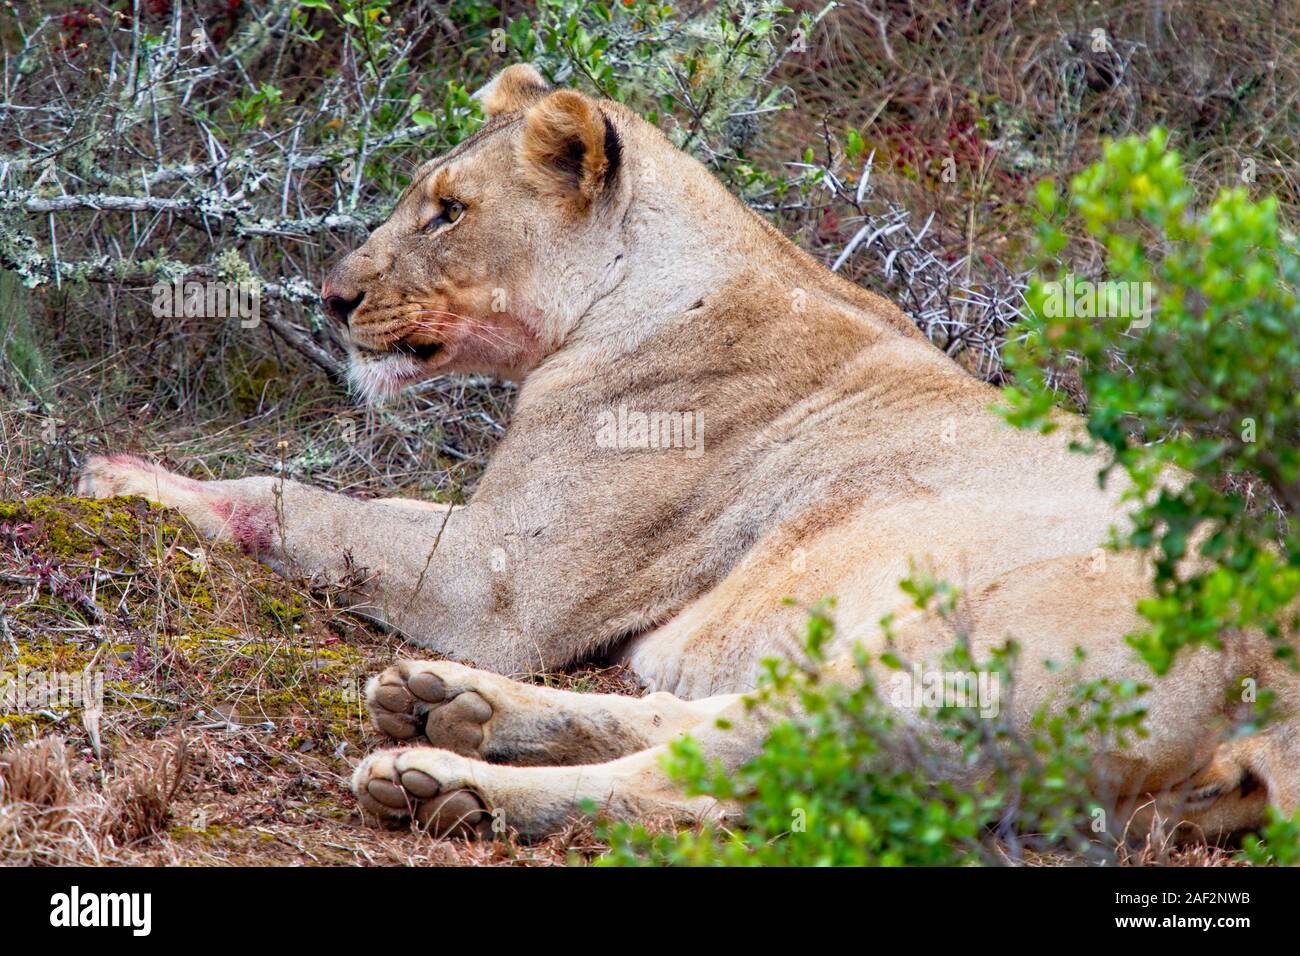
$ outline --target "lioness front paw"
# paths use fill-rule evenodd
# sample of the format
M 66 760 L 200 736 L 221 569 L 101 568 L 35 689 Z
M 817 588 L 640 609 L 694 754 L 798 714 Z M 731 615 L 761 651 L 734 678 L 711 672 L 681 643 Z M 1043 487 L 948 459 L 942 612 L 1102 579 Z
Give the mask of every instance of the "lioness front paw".
M 466 837 L 487 836 L 491 831 L 491 819 L 486 802 L 470 784 L 467 761 L 458 755 L 432 748 L 405 748 L 375 752 L 359 764 L 352 778 L 352 789 L 363 809 L 384 820 L 411 820 L 416 827 L 437 837 L 458 836 Z
M 155 502 L 165 504 L 165 490 L 171 483 L 190 481 L 144 459 L 130 454 L 115 454 L 104 456 L 90 456 L 77 481 L 77 494 L 82 497 L 95 498 L 107 498 L 119 496 L 139 496 Z
M 366 699 L 372 722 L 379 731 L 396 740 L 405 741 L 423 736 L 432 746 L 468 756 L 482 756 L 486 736 L 487 724 L 493 714 L 492 706 L 479 694 L 466 688 L 464 677 L 471 669 L 447 662 L 403 661 L 390 667 L 369 682 L 366 689 Z

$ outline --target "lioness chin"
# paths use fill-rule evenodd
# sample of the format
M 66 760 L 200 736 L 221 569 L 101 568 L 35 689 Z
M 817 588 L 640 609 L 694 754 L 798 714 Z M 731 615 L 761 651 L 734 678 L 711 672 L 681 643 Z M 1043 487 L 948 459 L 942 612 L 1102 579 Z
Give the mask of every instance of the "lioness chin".
M 658 759 L 671 739 L 689 731 L 708 755 L 733 768 L 757 751 L 764 731 L 737 696 L 753 687 L 762 657 L 798 651 L 801 608 L 831 594 L 838 598 L 832 675 L 853 676 L 850 649 L 882 650 L 881 618 L 896 615 L 896 654 L 926 664 L 949 650 L 951 637 L 915 612 L 897 585 L 916 564 L 962 588 L 977 661 L 1012 636 L 1021 644 L 1011 720 L 1020 723 L 1078 679 L 1149 677 L 1124 640 L 1149 581 L 1137 561 L 1116 554 L 1095 560 L 1112 526 L 1127 522 L 1120 481 L 1098 488 L 1095 461 L 1069 451 L 1073 420 L 1049 437 L 1011 430 L 988 410 L 996 395 L 931 346 L 895 306 L 826 271 L 733 197 L 705 170 L 623 106 L 548 87 L 530 66 L 509 67 L 478 95 L 490 120 L 478 134 L 420 169 L 388 220 L 330 272 L 321 293 L 326 310 L 349 331 L 354 384 L 376 400 L 414 381 L 450 372 L 486 372 L 521 383 L 514 417 L 469 505 L 448 506 L 398 500 L 357 500 L 269 477 L 198 483 L 124 455 L 91 459 L 81 481 L 84 494 L 138 494 L 183 511 L 198 528 L 292 574 L 353 582 L 358 609 L 417 643 L 476 668 L 446 661 L 401 661 L 371 681 L 366 694 L 375 727 L 404 746 L 376 752 L 357 766 L 353 787 L 363 807 L 380 817 L 410 817 L 438 832 L 481 831 L 491 810 L 526 837 L 561 829 L 589 799 L 611 816 L 695 818 L 727 810 L 675 791 Z M 1223 745 L 1217 735 L 1234 682 L 1248 673 L 1273 690 L 1287 715 L 1300 700 L 1300 684 L 1261 637 L 1241 636 L 1219 651 L 1188 652 L 1146 697 L 1148 736 L 1096 754 L 1096 784 L 1133 805 L 1185 796 L 1181 814 L 1207 835 L 1258 825 L 1269 802 L 1290 813 L 1300 801 L 1300 742 L 1291 716 L 1257 737 Z M 561 692 L 506 677 L 596 657 L 624 661 L 653 692 L 642 699 Z

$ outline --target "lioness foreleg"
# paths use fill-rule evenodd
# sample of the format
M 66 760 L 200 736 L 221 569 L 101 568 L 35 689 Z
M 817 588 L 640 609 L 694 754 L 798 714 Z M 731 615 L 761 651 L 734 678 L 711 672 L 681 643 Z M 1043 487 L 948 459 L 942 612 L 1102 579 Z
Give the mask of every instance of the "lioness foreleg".
M 306 578 L 321 585 L 346 584 L 347 598 L 357 612 L 394 627 L 448 654 L 477 657 L 481 649 L 441 638 L 472 634 L 470 622 L 486 620 L 490 574 L 483 528 L 466 514 L 468 507 L 357 499 L 270 476 L 210 481 L 189 479 L 131 455 L 92 456 L 79 480 L 79 494 L 92 497 L 136 495 L 178 510 L 207 538 L 231 543 L 284 574 Z M 482 649 L 480 660 L 491 662 L 505 650 L 494 643 Z
M 230 543 L 258 558 L 277 558 L 296 551 L 311 572 L 321 563 L 307 539 L 313 528 L 307 517 L 332 518 L 336 524 L 342 519 L 368 517 L 374 519 L 377 514 L 444 516 L 453 506 L 396 498 L 364 501 L 270 477 L 212 481 L 195 480 L 170 471 L 134 455 L 91 456 L 78 481 L 78 494 L 88 497 L 138 496 L 181 512 L 205 537 Z M 293 499 L 296 523 L 302 526 L 291 543 L 287 537 L 289 522 L 284 519 L 289 497 Z
M 689 702 L 661 692 L 641 698 L 612 694 L 578 693 L 529 684 L 448 661 L 400 661 L 370 681 L 365 695 L 375 728 L 399 742 L 428 742 L 432 746 L 497 763 L 537 766 L 588 764 L 615 759 L 670 741 L 728 707 L 738 696 L 727 695 Z

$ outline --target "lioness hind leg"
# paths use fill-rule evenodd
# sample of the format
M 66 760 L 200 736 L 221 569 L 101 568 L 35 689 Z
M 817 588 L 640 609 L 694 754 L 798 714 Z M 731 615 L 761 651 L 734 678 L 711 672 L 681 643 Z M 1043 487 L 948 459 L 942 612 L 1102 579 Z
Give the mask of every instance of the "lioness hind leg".
M 401 661 L 370 680 L 365 693 L 373 724 L 381 732 L 398 741 L 423 742 L 462 755 L 478 757 L 491 762 L 525 766 L 555 766 L 596 763 L 621 757 L 671 740 L 728 706 L 736 698 L 727 696 L 687 702 L 662 692 L 635 699 L 624 695 L 576 693 L 533 685 L 447 661 Z

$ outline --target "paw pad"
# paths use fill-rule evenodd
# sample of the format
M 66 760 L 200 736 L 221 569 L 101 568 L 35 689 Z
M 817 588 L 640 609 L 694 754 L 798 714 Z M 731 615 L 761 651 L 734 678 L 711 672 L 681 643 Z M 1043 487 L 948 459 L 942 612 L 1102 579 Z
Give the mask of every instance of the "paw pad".
M 467 756 L 479 756 L 485 737 L 485 726 L 493 712 L 491 705 L 478 693 L 466 690 L 450 694 L 445 681 L 436 674 L 425 671 L 412 671 L 409 665 L 398 665 L 388 669 L 373 682 L 368 692 L 368 701 L 373 725 L 382 733 L 396 740 L 405 741 L 422 736 L 434 746 Z
M 491 835 L 491 818 L 483 799 L 471 789 L 457 788 L 444 791 L 435 777 L 419 769 L 409 769 L 399 772 L 393 768 L 391 778 L 378 774 L 364 781 L 365 796 L 389 812 L 383 815 L 392 818 L 410 818 L 417 829 L 438 838 L 451 837 L 471 838 Z

